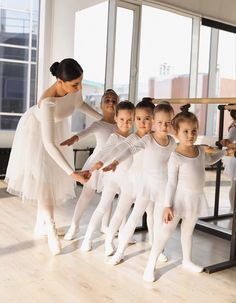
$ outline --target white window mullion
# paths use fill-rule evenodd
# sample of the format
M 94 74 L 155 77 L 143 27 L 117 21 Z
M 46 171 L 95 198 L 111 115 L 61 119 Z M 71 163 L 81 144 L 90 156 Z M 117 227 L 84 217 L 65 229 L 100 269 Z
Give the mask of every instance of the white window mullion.
M 217 66 L 218 50 L 219 30 L 217 29 L 212 28 L 211 31 L 210 55 L 209 69 L 208 88 L 208 98 L 213 98 L 217 97 L 216 91 L 217 79 Z M 212 104 L 208 104 L 207 109 L 207 120 L 206 131 L 206 135 L 213 136 L 215 135 L 214 131 L 215 127 L 215 122 L 213 118 L 211 117 L 215 117 L 216 107 L 216 106 Z
M 113 87 L 114 69 L 115 51 L 115 47 L 116 27 L 116 17 L 117 1 L 115 0 L 111 0 L 109 1 L 108 14 L 107 37 L 107 43 L 106 58 L 106 62 L 105 83 L 105 89 L 111 88 Z
M 197 97 L 197 93 L 198 73 L 198 65 L 199 53 L 200 33 L 200 19 L 198 18 L 193 18 L 192 25 L 192 36 L 191 55 L 190 75 L 189 94 L 189 98 L 195 98 Z
M 27 75 L 27 91 L 26 108 L 27 110 L 30 106 L 30 95 L 31 77 L 31 61 L 32 43 L 32 33 L 33 15 L 33 0 L 31 0 L 30 3 L 30 18 L 29 35 L 29 49 L 28 62 L 29 60 Z

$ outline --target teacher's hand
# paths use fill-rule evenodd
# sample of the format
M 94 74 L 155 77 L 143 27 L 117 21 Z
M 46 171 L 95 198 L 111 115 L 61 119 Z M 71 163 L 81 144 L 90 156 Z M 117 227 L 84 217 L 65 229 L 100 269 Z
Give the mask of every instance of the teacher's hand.
M 73 172 L 71 175 L 74 180 L 81 183 L 81 184 L 85 184 L 90 178 L 91 177 L 91 173 L 88 171 L 81 171 L 79 172 Z

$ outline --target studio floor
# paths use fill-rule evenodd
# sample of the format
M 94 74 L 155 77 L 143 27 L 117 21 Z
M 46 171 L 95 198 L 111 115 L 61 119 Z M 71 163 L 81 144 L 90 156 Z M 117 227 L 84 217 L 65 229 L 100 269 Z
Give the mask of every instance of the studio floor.
M 52 256 L 48 250 L 46 238 L 34 239 L 33 232 L 36 210 L 35 206 L 30 206 L 22 204 L 20 199 L 6 194 L 4 182 L 0 181 L 0 299 L 1 303 L 104 303 L 144 303 L 148 302 L 169 303 L 214 303 L 236 303 L 236 267 L 212 274 L 203 273 L 199 274 L 188 272 L 181 267 L 181 256 L 180 235 L 179 227 L 168 243 L 165 252 L 169 259 L 167 263 L 157 263 L 157 282 L 151 284 L 144 282 L 142 276 L 150 249 L 146 232 L 134 234 L 137 243 L 128 247 L 125 260 L 122 264 L 115 266 L 107 264 L 108 259 L 104 255 L 104 235 L 97 232 L 95 236 L 94 249 L 90 252 L 86 253 L 79 250 L 91 214 L 99 199 L 98 193 L 81 221 L 81 227 L 78 239 L 71 242 L 61 240 L 63 249 L 61 255 Z M 195 230 L 193 245 L 193 261 L 205 266 L 227 260 L 229 256 L 229 242 L 208 234 Z M 76 200 L 72 200 L 55 210 L 57 226 L 61 229 L 67 229 L 71 219 Z M 77 190 L 78 196 L 81 189 L 79 186 Z M 209 189 L 208 195 L 212 194 Z M 226 210 L 229 205 L 225 205 Z

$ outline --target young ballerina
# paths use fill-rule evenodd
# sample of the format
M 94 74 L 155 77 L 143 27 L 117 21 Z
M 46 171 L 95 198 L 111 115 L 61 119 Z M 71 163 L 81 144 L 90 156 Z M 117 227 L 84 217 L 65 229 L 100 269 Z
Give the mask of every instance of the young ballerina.
M 236 186 L 236 159 L 232 157 L 225 157 L 223 163 L 224 161 L 224 172 L 230 179 L 231 184 L 230 187 L 229 194 L 229 198 L 231 209 L 232 212 L 234 208 L 234 202 Z M 228 130 L 228 139 L 222 140 L 221 143 L 224 146 L 228 146 L 230 144 L 234 143 L 236 146 L 236 110 L 230 110 L 230 116 L 232 117 L 233 121 Z
M 127 164 L 125 175 L 122 179 L 121 183 L 118 179 L 118 184 L 120 191 L 120 195 L 116 209 L 111 219 L 107 233 L 107 245 L 105 245 L 105 254 L 110 255 L 114 249 L 113 247 L 113 239 L 120 226 L 125 223 L 126 216 L 134 200 L 135 194 L 135 180 L 141 175 L 138 174 L 137 165 L 140 165 L 142 158 L 142 153 L 140 152 L 133 157 L 133 162 L 126 163 L 131 165 L 129 168 Z M 135 108 L 135 119 L 136 133 L 129 135 L 125 141 L 131 142 L 135 142 L 151 131 L 154 105 L 151 101 L 146 100 L 138 103 Z M 109 208 L 114 198 L 114 192 L 111 196 L 111 200 L 103 199 L 102 198 L 93 216 L 90 221 L 85 237 L 84 243 L 91 243 L 92 234 L 95 230 L 103 213 L 107 207 Z M 120 152 L 120 143 L 117 148 L 109 144 L 108 155 L 102 150 L 100 159 L 107 162 L 112 160 L 115 156 L 116 152 Z M 95 166 L 95 168 L 100 168 L 103 164 L 101 160 Z M 91 245 L 82 245 L 85 247 L 91 248 Z M 105 187 L 110 187 L 109 183 L 106 183 Z M 152 210 L 150 210 L 150 215 L 152 218 Z M 122 137 L 122 141 L 124 142 Z
M 54 206 L 64 202 L 75 196 L 74 187 L 74 180 L 84 183 L 89 179 L 89 174 L 75 172 L 73 166 L 73 150 L 60 147 L 60 142 L 70 135 L 69 128 L 68 117 L 77 109 L 96 118 L 100 119 L 100 115 L 84 102 L 82 96 L 82 85 L 83 71 L 78 62 L 68 57 L 60 62 L 55 62 L 50 68 L 52 75 L 56 77 L 55 83 L 46 90 L 36 105 L 27 110 L 21 118 L 18 124 L 15 135 L 6 175 L 6 180 L 8 184 L 7 190 L 11 193 L 20 196 L 24 202 L 37 204 L 38 211 L 35 229 L 35 234 L 40 235 L 45 235 L 45 228 L 48 239 L 48 245 L 53 255 L 60 254 L 60 243 L 55 226 L 54 219 Z
M 70 145 L 77 141 L 89 136 L 94 135 L 96 139 L 96 146 L 93 153 L 87 160 L 82 169 L 89 169 L 94 160 L 97 155 L 105 145 L 110 135 L 117 130 L 117 126 L 115 120 L 114 120 L 116 109 L 119 99 L 118 95 L 111 89 L 106 90 L 101 99 L 102 119 L 93 123 L 86 129 L 75 135 L 69 139 L 63 142 L 62 145 Z M 69 241 L 74 239 L 79 231 L 79 224 L 81 217 L 91 201 L 95 194 L 95 191 L 101 192 L 102 188 L 102 171 L 95 171 L 92 175 L 89 181 L 84 185 L 80 196 L 75 208 L 73 216 L 71 225 L 64 237 L 64 239 Z M 103 230 L 108 224 L 108 218 L 110 217 L 110 213 L 109 208 L 104 218 L 103 225 Z
M 109 256 L 113 254 L 115 249 L 113 241 L 115 236 L 121 225 L 125 223 L 124 221 L 131 207 L 135 200 L 136 196 L 137 189 L 137 185 L 142 176 L 142 169 L 140 169 L 143 157 L 143 149 L 141 151 L 133 155 L 133 162 L 128 172 L 129 181 L 126 186 L 122 188 L 117 206 L 114 212 L 112 217 L 106 234 L 105 247 L 105 255 Z M 147 134 L 151 132 L 152 123 L 153 117 L 153 111 L 155 106 L 152 102 L 151 98 L 147 98 L 138 103 L 135 108 L 135 122 L 136 132 L 130 135 L 127 140 L 130 144 L 134 144 Z M 153 206 L 151 202 L 146 210 L 147 214 L 147 223 L 149 235 L 150 242 L 152 237 L 153 231 Z M 115 155 L 116 151 L 117 150 L 113 149 L 111 154 Z
M 85 237 L 81 246 L 81 251 L 90 251 L 92 248 L 92 235 L 100 223 L 103 216 L 108 209 L 110 209 L 115 196 L 120 190 L 125 183 L 128 182 L 127 171 L 133 161 L 131 157 L 125 160 L 116 172 L 112 172 L 105 176 L 103 180 L 104 184 L 102 192 L 101 199 L 90 220 L 86 233 Z M 132 102 L 126 101 L 121 101 L 117 106 L 115 120 L 117 124 L 118 129 L 115 133 L 111 134 L 104 148 L 100 152 L 96 158 L 101 160 L 102 162 L 106 162 L 106 157 L 110 155 L 111 148 L 117 145 L 128 137 L 130 133 L 131 129 L 133 125 L 134 115 L 134 106 Z
M 174 152 L 171 154 L 168 165 L 168 180 L 166 188 L 166 192 L 163 213 L 163 223 L 161 228 L 154 236 L 154 241 L 143 277 L 144 281 L 153 282 L 155 279 L 155 267 L 157 258 L 164 248 L 168 239 L 169 239 L 176 228 L 178 223 L 182 218 L 181 229 L 181 240 L 183 256 L 182 265 L 187 269 L 194 272 L 201 272 L 204 268 L 197 265 L 192 262 L 191 254 L 192 248 L 192 236 L 195 225 L 197 221 L 198 217 L 207 215 L 208 208 L 205 196 L 203 191 L 205 175 L 205 165 L 215 163 L 227 153 L 226 151 L 220 151 L 214 154 L 209 154 L 205 153 L 204 148 L 194 144 L 197 138 L 198 130 L 198 121 L 195 115 L 187 110 L 189 106 L 184 106 L 181 113 L 177 114 L 172 121 L 172 125 L 176 136 L 179 142 Z
M 133 209 L 126 224 L 120 234 L 118 247 L 115 254 L 111 259 L 109 263 L 113 265 L 119 264 L 124 258 L 124 253 L 130 238 L 131 238 L 137 225 L 149 204 L 154 203 L 156 204 L 155 208 L 157 209 L 162 206 L 163 194 L 163 190 L 167 181 L 167 164 L 171 153 L 175 148 L 176 144 L 174 139 L 168 135 L 172 118 L 174 113 L 173 109 L 168 102 L 162 102 L 155 107 L 153 123 L 154 131 L 151 135 L 145 135 L 144 137 L 134 144 L 126 144 L 126 148 L 123 147 L 123 151 L 117 156 L 115 161 L 104 170 L 113 169 L 129 155 L 144 149 L 142 172 L 142 178 L 137 185 L 138 189 L 137 196 Z M 167 260 L 167 259 L 164 253 L 161 257 L 162 262 Z

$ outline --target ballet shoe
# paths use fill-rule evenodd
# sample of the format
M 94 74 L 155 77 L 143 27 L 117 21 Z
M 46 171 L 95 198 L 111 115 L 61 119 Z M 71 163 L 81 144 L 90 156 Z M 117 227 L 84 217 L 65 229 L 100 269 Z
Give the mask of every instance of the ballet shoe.
M 61 250 L 60 240 L 59 240 L 56 229 L 55 224 L 53 221 L 51 221 L 47 224 L 48 236 L 48 242 L 49 248 L 53 255 L 57 255 L 60 254 Z
M 64 240 L 69 241 L 70 241 L 76 238 L 77 233 L 78 235 L 79 229 L 75 226 L 77 225 L 72 224 L 64 236 Z
M 105 243 L 105 256 L 110 256 L 114 254 L 115 250 L 114 244 L 112 243 Z
M 122 254 L 117 253 L 108 261 L 108 265 L 109 264 L 114 266 L 120 264 L 124 259 L 124 255 Z
M 158 258 L 158 261 L 161 262 L 167 262 L 168 260 L 167 256 L 163 253 L 161 253 Z
M 155 281 L 155 273 L 154 271 L 147 268 L 146 268 L 143 275 L 143 279 L 145 282 L 149 282 L 151 283 Z
M 80 251 L 87 252 L 91 251 L 92 249 L 92 241 L 90 240 L 84 240 L 82 243 L 81 248 L 80 246 Z
M 199 266 L 190 261 L 185 261 L 183 259 L 182 263 L 182 266 L 186 269 L 192 272 L 200 273 L 204 271 L 202 270 L 205 269 L 201 266 Z

